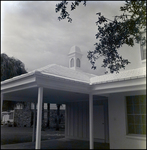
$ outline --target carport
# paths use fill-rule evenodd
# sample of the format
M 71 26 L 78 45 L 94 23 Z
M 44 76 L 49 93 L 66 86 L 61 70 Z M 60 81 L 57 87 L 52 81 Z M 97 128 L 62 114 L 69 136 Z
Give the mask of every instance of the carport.
M 33 71 L 1 82 L 1 109 L 2 111 L 3 100 L 22 101 L 29 102 L 38 103 L 37 120 L 35 148 L 40 150 L 41 146 L 41 133 L 42 107 L 42 103 L 51 103 L 66 104 L 67 102 L 80 101 L 89 100 L 89 141 L 90 149 L 93 149 L 94 144 L 93 137 L 93 95 L 91 94 L 89 82 L 89 78 L 83 75 L 82 77 L 76 74 L 74 76 L 75 78 L 64 76 L 59 75 L 55 72 L 60 69 L 52 70 L 52 73 L 54 70 L 54 74 L 49 72 L 50 71 L 46 71 L 47 68 L 53 69 L 55 67 L 59 67 L 56 65 L 52 65 L 40 70 Z M 75 71 L 70 69 L 70 73 L 75 73 Z M 35 135 L 35 125 L 33 130 Z

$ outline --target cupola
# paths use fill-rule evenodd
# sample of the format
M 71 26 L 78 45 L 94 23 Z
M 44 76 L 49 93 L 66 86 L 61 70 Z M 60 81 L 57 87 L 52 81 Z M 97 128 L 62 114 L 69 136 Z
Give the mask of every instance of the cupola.
M 80 48 L 77 46 L 73 46 L 73 48 L 72 46 L 68 55 L 69 59 L 69 68 L 76 70 L 79 69 L 77 70 L 81 69 L 81 62 L 82 54 Z

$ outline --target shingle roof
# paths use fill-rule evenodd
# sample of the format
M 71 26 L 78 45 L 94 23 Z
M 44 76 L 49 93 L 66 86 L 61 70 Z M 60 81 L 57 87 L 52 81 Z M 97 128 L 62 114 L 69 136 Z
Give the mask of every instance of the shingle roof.
M 78 81 L 90 83 L 90 78 L 92 77 L 96 77 L 96 75 L 91 74 L 83 72 L 84 71 L 79 70 L 75 70 L 62 66 L 54 64 L 50 65 L 49 65 L 45 67 L 35 70 L 39 72 L 42 74 L 57 76 L 59 77 L 73 80 Z
M 1 82 L 1 84 L 8 83 L 6 82 L 17 80 L 17 79 L 26 77 L 35 73 L 36 72 L 38 72 L 43 75 L 49 75 L 66 79 L 82 82 L 87 83 L 91 85 L 93 84 L 97 84 L 109 82 L 112 82 L 126 80 L 137 78 L 146 77 L 146 67 L 129 70 L 124 71 L 117 73 L 119 74 L 113 73 L 114 74 L 109 74 L 98 76 L 84 72 L 80 70 L 73 70 L 67 67 L 62 66 L 54 64 L 52 64 L 47 66 L 46 66 L 42 68 L 34 70 L 25 74 L 23 74 L 19 76 L 14 77 L 10 79 L 4 80 L 6 81 Z
M 108 74 L 94 77 L 93 76 L 90 80 L 90 84 L 96 84 L 110 82 L 125 80 L 137 78 L 144 77 L 146 77 L 146 67 L 142 67 L 142 68 L 133 69 L 120 72 L 117 74 L 116 73 L 112 74 Z

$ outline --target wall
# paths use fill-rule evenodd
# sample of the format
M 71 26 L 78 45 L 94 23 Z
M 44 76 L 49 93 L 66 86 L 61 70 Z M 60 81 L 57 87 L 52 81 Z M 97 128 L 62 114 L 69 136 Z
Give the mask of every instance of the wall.
M 89 135 L 89 117 L 88 106 L 88 102 L 71 102 L 73 103 L 68 103 L 66 106 L 66 117 L 65 121 L 66 119 L 65 131 L 65 135 L 67 138 L 84 139 L 88 139 Z
M 119 94 L 112 94 L 110 95 L 108 100 L 109 124 L 109 133 L 110 145 L 110 149 L 141 149 L 141 148 L 145 149 L 146 147 L 146 138 L 140 137 L 134 137 L 130 136 L 130 137 L 126 135 L 126 113 L 125 102 L 125 98 L 126 94 L 122 93 L 117 93 Z
M 119 52 L 120 56 L 122 56 L 123 59 L 128 59 L 130 63 L 127 65 L 126 65 L 125 69 L 121 69 L 120 71 L 131 70 L 129 69 L 134 69 L 142 67 L 145 67 L 146 66 L 146 62 L 143 62 L 141 59 L 141 51 L 140 44 L 136 44 L 132 47 L 130 47 L 126 45 L 123 45 L 118 52 Z M 109 71 L 108 67 L 107 69 L 106 67 L 106 71 Z
M 66 106 L 66 116 L 65 133 L 65 137 L 68 138 L 74 139 L 89 140 L 89 102 L 87 101 L 84 101 L 80 102 L 75 102 L 67 103 Z M 98 101 L 94 101 L 94 106 L 99 105 L 103 105 L 105 113 L 104 112 L 105 117 L 103 121 L 105 122 L 104 132 L 105 139 L 103 139 L 96 135 L 94 136 L 100 138 L 95 138 L 94 141 L 100 142 L 104 142 L 108 143 L 109 142 L 108 135 L 108 123 L 106 115 L 107 115 L 107 108 L 105 104 L 106 101 L 102 100 L 103 101 L 99 100 Z M 99 122 L 102 120 L 95 119 L 94 121 L 96 122 L 93 122 L 97 124 L 96 120 L 97 121 Z M 96 118 L 95 115 L 94 118 Z

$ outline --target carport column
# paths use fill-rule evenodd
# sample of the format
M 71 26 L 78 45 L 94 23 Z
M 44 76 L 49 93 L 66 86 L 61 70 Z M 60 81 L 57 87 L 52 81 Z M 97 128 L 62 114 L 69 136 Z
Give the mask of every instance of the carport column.
M 93 149 L 94 148 L 93 135 L 93 95 L 91 94 L 89 94 L 89 128 L 90 142 L 90 149 Z
M 35 149 L 40 149 L 41 147 L 41 130 L 42 116 L 42 109 L 43 95 L 43 87 L 38 87 L 38 104 L 37 117 L 37 121 L 36 136 L 36 145 Z
M 2 113 L 3 101 L 3 94 L 1 92 L 1 121 L 2 119 Z
M 36 103 L 34 103 L 34 112 L 33 125 L 33 133 L 32 142 L 35 142 L 35 135 L 36 123 Z

